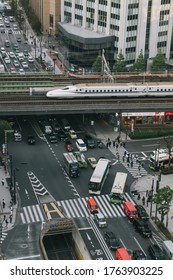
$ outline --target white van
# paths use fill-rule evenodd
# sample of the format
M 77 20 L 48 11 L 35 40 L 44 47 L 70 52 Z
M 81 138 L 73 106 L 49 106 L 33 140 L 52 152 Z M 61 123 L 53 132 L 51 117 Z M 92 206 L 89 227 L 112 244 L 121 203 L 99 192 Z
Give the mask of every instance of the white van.
M 52 127 L 50 125 L 46 125 L 44 128 L 44 132 L 47 134 L 51 134 L 52 132 Z
M 107 227 L 107 223 L 106 220 L 101 212 L 97 212 L 99 213 L 96 213 L 94 217 L 97 224 L 98 224 L 99 228 Z
M 168 255 L 169 259 L 172 259 L 173 261 L 173 242 L 170 240 L 165 240 L 167 241 L 163 241 L 163 251 Z

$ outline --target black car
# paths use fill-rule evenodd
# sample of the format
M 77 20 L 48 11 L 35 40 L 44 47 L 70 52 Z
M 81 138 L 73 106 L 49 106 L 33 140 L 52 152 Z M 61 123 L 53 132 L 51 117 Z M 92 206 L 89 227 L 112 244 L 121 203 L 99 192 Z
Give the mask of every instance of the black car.
M 134 218 L 133 221 L 132 220 L 134 226 L 137 231 L 145 237 L 152 237 L 152 232 L 147 222 L 139 218 Z
M 142 250 L 138 249 L 139 250 L 134 250 L 132 254 L 132 259 L 135 260 L 146 260 L 146 256 Z
M 66 140 L 65 143 L 65 148 L 69 151 L 67 152 L 72 152 L 74 149 L 74 147 L 70 140 Z
M 165 257 L 164 253 L 160 247 L 156 244 L 153 244 L 149 246 L 148 249 L 149 254 L 152 259 L 157 260 L 164 260 L 166 259 L 166 255 Z
M 115 235 L 112 231 L 107 231 L 106 233 L 105 231 L 105 235 L 104 237 L 106 242 L 108 246 L 111 250 L 115 250 L 122 247 L 122 245 L 120 241 Z
M 64 141 L 68 140 L 68 138 L 66 134 L 61 130 L 59 131 L 58 132 L 58 138 L 61 140 L 59 141 Z
M 35 141 L 35 136 L 31 135 L 27 137 L 29 138 L 27 140 L 28 144 L 32 144 L 31 145 L 35 144 L 36 140 Z
M 87 148 L 94 148 L 96 145 L 95 140 L 89 135 L 85 135 L 84 139 L 85 145 L 86 143 Z
M 57 139 L 55 135 L 49 135 L 49 139 L 50 143 L 57 143 Z
M 149 219 L 149 215 L 147 213 L 145 209 L 142 205 L 137 205 L 134 207 L 136 207 L 138 214 L 139 217 L 144 220 L 148 220 Z

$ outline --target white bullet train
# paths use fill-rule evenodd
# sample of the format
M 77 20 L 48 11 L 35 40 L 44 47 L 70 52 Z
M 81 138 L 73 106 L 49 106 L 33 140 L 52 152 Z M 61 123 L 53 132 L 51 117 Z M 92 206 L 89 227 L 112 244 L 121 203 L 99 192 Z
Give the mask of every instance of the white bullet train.
M 156 83 L 144 84 L 112 84 L 114 83 L 108 84 L 104 83 L 96 84 L 92 83 L 94 84 L 78 84 L 71 86 L 67 86 L 63 88 L 56 89 L 47 92 L 46 96 L 49 98 L 69 99 L 70 98 L 90 98 L 123 97 L 151 97 L 173 97 L 173 83 L 164 84 L 160 83 L 160 84 Z

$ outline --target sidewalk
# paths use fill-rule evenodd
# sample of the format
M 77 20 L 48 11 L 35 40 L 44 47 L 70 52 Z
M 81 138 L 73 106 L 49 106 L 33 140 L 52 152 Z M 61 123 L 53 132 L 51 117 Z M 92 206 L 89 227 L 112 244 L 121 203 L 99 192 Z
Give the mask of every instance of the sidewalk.
M 2 223 L 2 233 L 5 232 L 6 232 L 13 228 L 13 227 L 15 223 L 16 215 L 17 205 L 11 205 L 11 196 L 9 187 L 7 183 L 7 179 L 9 178 L 9 174 L 5 175 L 4 167 L 2 166 L 0 166 L 0 223 Z M 4 186 L 2 183 L 2 179 L 4 179 Z M 0 237 L 0 243 L 1 241 L 1 235 Z M 5 204 L 3 202 L 4 200 Z

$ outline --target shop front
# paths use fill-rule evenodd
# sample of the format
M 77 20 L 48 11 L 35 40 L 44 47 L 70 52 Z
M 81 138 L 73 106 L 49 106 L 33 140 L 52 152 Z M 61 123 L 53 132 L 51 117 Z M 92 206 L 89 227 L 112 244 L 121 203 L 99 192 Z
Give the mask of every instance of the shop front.
M 150 126 L 157 125 L 159 126 L 164 124 L 165 118 L 165 113 L 163 112 L 137 112 L 133 113 L 129 112 L 131 113 L 122 113 L 122 117 L 121 122 L 122 120 L 122 125 L 128 126 L 132 126 L 133 123 L 133 126 Z M 172 114 L 172 118 L 173 120 L 173 116 Z

